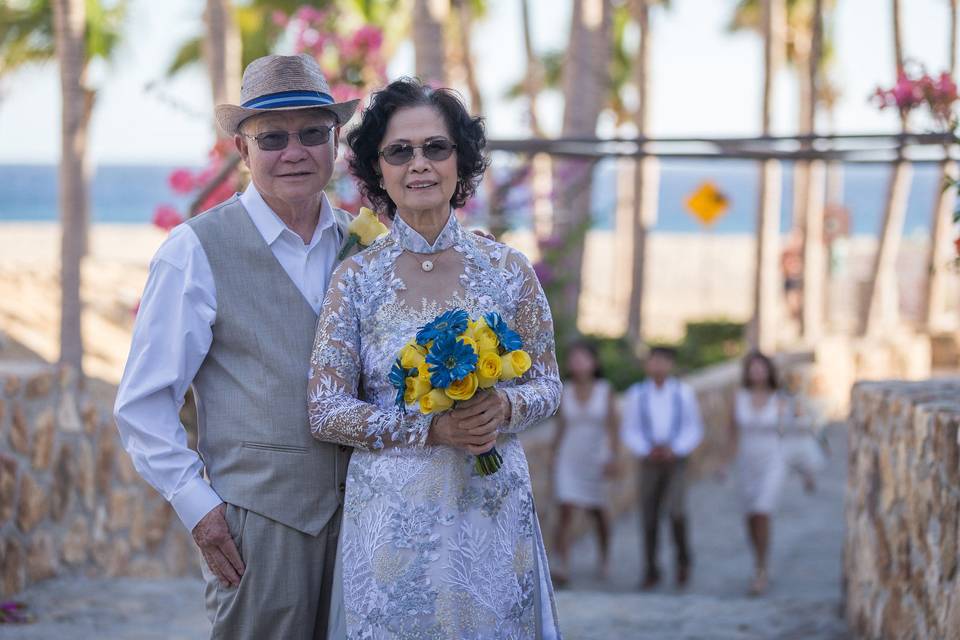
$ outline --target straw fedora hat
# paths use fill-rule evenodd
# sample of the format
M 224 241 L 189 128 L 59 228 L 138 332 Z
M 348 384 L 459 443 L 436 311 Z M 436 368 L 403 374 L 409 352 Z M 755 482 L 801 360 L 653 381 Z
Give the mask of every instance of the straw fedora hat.
M 334 100 L 327 83 L 315 59 L 305 54 L 294 56 L 270 55 L 253 60 L 245 69 L 242 79 L 240 105 L 223 104 L 216 106 L 215 113 L 218 126 L 224 134 L 231 136 L 237 133 L 240 124 L 246 119 L 259 114 L 280 111 L 322 108 L 336 115 L 339 126 L 345 124 L 355 112 L 359 99 L 338 103 Z

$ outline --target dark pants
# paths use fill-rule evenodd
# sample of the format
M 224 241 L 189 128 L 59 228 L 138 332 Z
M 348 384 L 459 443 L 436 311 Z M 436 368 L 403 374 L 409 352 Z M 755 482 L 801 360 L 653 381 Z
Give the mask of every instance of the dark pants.
M 688 568 L 691 560 L 687 537 L 685 511 L 684 507 L 686 486 L 685 478 L 686 458 L 682 458 L 667 462 L 642 461 L 640 477 L 641 512 L 644 538 L 645 566 L 647 577 L 659 577 L 659 570 L 657 564 L 657 544 L 659 524 L 662 512 L 666 512 L 670 519 L 675 546 L 677 567 Z

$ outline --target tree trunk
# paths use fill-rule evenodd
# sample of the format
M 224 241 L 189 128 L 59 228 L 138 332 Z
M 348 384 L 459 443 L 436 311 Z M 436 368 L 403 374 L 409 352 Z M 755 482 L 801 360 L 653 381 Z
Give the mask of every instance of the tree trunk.
M 61 156 L 59 182 L 59 202 L 62 232 L 61 253 L 61 292 L 60 363 L 75 369 L 82 377 L 82 346 L 80 286 L 85 224 L 84 211 L 88 198 L 84 169 L 86 134 L 84 119 L 87 97 L 81 82 L 85 64 L 85 0 L 53 0 L 56 51 L 60 69 L 62 108 Z
M 610 86 L 609 62 L 611 53 L 610 36 L 612 17 L 611 0 L 574 0 L 570 37 L 564 68 L 563 88 L 564 108 L 562 135 L 566 137 L 595 135 L 598 117 L 608 98 Z M 592 172 L 595 163 L 585 159 L 556 162 L 557 174 L 553 184 L 562 186 L 555 192 L 556 230 L 562 237 L 574 233 L 586 233 L 591 215 Z M 565 258 L 562 270 L 570 279 L 563 298 L 561 311 L 574 327 L 578 312 L 582 275 L 583 242 L 577 242 Z
M 761 163 L 758 215 L 756 231 L 756 267 L 754 283 L 754 311 L 749 339 L 754 347 L 769 352 L 776 348 L 780 296 L 779 241 L 781 186 L 781 167 L 777 160 L 769 160 Z M 786 14 L 785 0 L 763 0 L 764 66 L 762 117 L 761 129 L 762 135 L 770 135 L 775 76 L 782 62 Z
M 927 280 L 924 297 L 923 324 L 928 331 L 948 329 L 950 324 L 944 316 L 946 309 L 946 283 L 947 269 L 950 258 L 950 244 L 951 222 L 956 200 L 956 188 L 942 189 L 935 203 L 931 218 L 929 250 L 927 264 Z M 948 69 L 951 77 L 955 77 L 957 65 L 958 9 L 958 0 L 950 0 L 950 5 Z M 940 164 L 940 176 L 939 185 L 944 185 L 948 179 L 956 180 L 958 176 L 957 162 L 945 161 Z M 944 148 L 944 155 L 949 157 L 949 148 Z M 952 324 L 956 327 L 956 318 Z
M 898 280 L 896 274 L 896 257 L 899 251 L 903 224 L 912 175 L 912 166 L 903 159 L 903 146 L 898 151 L 898 158 L 893 165 L 878 246 L 866 303 L 861 323 L 861 331 L 867 335 L 874 335 L 898 324 L 899 318 Z M 901 28 L 901 6 L 899 0 L 891 0 L 896 78 L 903 71 L 904 63 Z M 907 133 L 907 119 L 901 112 L 900 119 L 902 133 Z
M 235 104 L 239 101 L 242 57 L 240 35 L 234 19 L 230 0 L 207 0 L 204 15 L 204 21 L 206 28 L 206 36 L 203 40 L 203 52 L 210 80 L 214 105 L 230 103 Z
M 470 105 L 472 113 L 481 116 L 484 112 L 483 98 L 480 90 L 472 53 L 472 31 L 473 15 L 469 0 L 453 0 L 456 11 L 456 22 L 458 38 L 458 43 L 456 47 L 458 56 L 457 65 L 460 69 L 461 80 L 466 85 L 470 98 Z
M 637 158 L 634 163 L 633 190 L 631 224 L 631 273 L 627 323 L 627 336 L 637 344 L 643 339 L 643 304 L 648 234 L 656 219 L 659 176 L 659 166 L 655 158 Z M 635 20 L 639 26 L 640 38 L 635 65 L 635 81 L 638 92 L 638 104 L 634 119 L 638 138 L 645 139 L 649 134 L 651 91 L 651 72 L 652 30 L 650 24 L 650 0 L 634 0 Z
M 529 0 L 520 0 L 522 16 L 522 28 L 526 61 L 526 72 L 524 80 L 524 86 L 528 101 L 529 119 L 529 124 L 533 137 L 542 138 L 544 134 L 539 124 L 537 109 L 538 96 L 543 87 L 544 74 L 541 61 L 536 57 L 532 43 L 529 4 Z
M 449 7 L 448 0 L 414 0 L 413 13 L 413 38 L 415 50 L 415 73 L 423 82 L 437 86 L 442 86 L 446 84 L 444 25 L 446 21 Z
M 825 311 L 826 250 L 824 244 L 825 180 L 825 163 L 821 160 L 815 160 L 805 164 L 803 211 L 803 296 L 801 325 L 803 338 L 811 345 L 821 336 Z M 807 88 L 804 129 L 803 133 L 816 134 L 816 118 L 819 89 L 819 74 L 821 65 L 823 26 L 822 22 L 823 0 L 815 0 L 810 24 L 810 45 L 805 67 L 798 66 L 801 76 L 805 76 Z

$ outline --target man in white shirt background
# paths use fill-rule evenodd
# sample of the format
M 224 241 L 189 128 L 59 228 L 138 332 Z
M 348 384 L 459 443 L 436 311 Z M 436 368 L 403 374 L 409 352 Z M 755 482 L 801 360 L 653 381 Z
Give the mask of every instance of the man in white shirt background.
M 667 515 L 671 525 L 676 555 L 676 584 L 683 588 L 689 580 L 692 556 L 689 546 L 685 503 L 687 459 L 703 439 L 703 427 L 695 394 L 690 386 L 673 376 L 677 353 L 672 348 L 652 347 L 645 362 L 646 380 L 630 387 L 624 395 L 621 439 L 632 455 L 639 459 L 641 507 L 644 542 L 645 575 L 642 584 L 643 589 L 652 589 L 660 582 L 661 574 L 657 559 L 657 541 L 661 513 Z

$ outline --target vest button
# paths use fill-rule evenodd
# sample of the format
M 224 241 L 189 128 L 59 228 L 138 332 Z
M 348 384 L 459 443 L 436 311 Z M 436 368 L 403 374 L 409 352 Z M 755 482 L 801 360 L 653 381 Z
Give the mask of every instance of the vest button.
M 345 492 L 345 483 L 340 483 L 339 486 L 339 491 L 341 492 Z
M 340 444 L 339 449 L 341 452 L 347 452 L 349 449 L 349 447 L 345 445 L 341 445 Z

